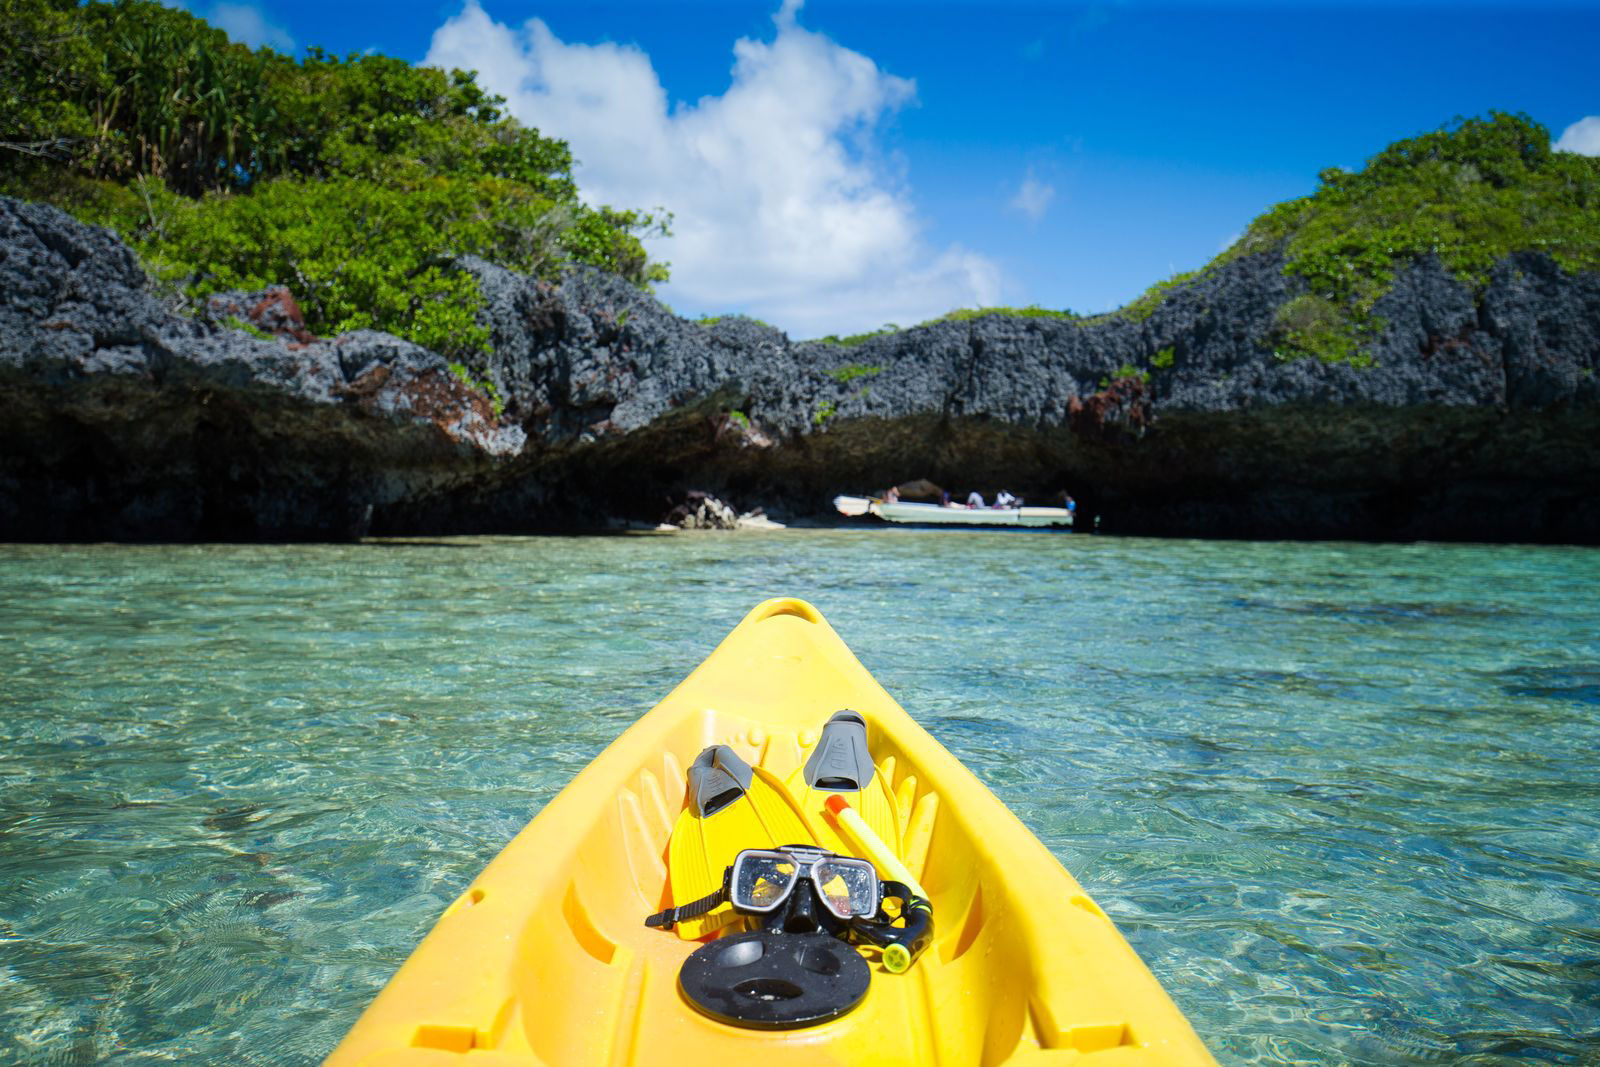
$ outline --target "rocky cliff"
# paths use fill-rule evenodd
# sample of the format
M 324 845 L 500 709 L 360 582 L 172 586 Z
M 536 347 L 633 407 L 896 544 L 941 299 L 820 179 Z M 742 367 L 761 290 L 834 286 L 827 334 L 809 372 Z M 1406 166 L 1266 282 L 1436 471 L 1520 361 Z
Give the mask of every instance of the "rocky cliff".
M 1070 490 L 1103 531 L 1200 536 L 1418 538 L 1600 542 L 1600 276 L 1564 273 L 1539 253 L 1504 258 L 1478 294 L 1429 259 L 1414 263 L 1375 309 L 1384 325 L 1365 368 L 1276 355 L 1274 315 L 1299 290 L 1272 252 L 1231 260 L 1174 289 L 1148 314 L 1081 320 L 994 315 L 931 324 L 853 344 L 799 343 L 748 319 L 688 323 L 624 281 L 590 270 L 570 271 L 557 286 L 466 259 L 484 290 L 495 355 L 462 378 L 437 355 L 373 331 L 320 340 L 306 333 L 287 290 L 225 295 L 187 314 L 159 295 L 118 239 L 44 206 L 0 199 L 0 536 L 14 539 L 343 537 L 373 533 L 526 531 L 658 518 L 675 495 L 696 487 L 791 518 L 827 514 L 830 496 L 923 476 L 955 490 L 1005 488 L 1039 499 Z

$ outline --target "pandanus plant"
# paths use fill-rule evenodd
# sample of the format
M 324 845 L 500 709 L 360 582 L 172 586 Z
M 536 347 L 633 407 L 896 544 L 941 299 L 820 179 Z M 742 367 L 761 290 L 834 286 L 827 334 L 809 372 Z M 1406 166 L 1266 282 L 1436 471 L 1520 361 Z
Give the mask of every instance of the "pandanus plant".
M 125 10 L 119 6 L 108 13 L 106 57 L 110 81 L 90 104 L 101 145 L 95 168 L 101 176 L 125 179 L 146 174 L 163 179 L 175 192 L 196 196 L 209 191 L 241 188 L 269 173 L 280 159 L 277 111 L 262 85 L 274 57 L 231 44 L 222 32 L 180 32 L 171 18 L 155 16 L 143 8 Z

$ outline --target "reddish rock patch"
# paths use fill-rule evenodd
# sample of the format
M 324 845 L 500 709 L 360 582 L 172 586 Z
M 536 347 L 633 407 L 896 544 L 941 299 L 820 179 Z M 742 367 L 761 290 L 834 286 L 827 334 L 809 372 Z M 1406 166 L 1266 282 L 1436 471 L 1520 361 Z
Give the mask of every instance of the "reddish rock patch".
M 330 391 L 336 396 L 358 399 L 372 396 L 388 382 L 392 374 L 391 366 L 380 363 L 360 375 L 348 385 L 334 385 Z
M 1069 426 L 1074 434 L 1086 440 L 1112 441 L 1124 437 L 1140 438 L 1153 421 L 1152 406 L 1145 383 L 1137 377 L 1123 377 L 1110 382 L 1104 389 L 1086 398 L 1070 397 L 1068 405 Z
M 278 336 L 288 336 L 301 343 L 308 343 L 318 339 L 307 327 L 303 313 L 291 293 L 286 287 L 279 286 L 267 289 L 262 299 L 246 311 L 248 319 L 260 329 Z
M 447 372 L 430 371 L 402 383 L 398 392 L 410 400 L 412 412 L 431 421 L 448 435 L 454 437 L 451 427 L 468 412 L 478 415 L 491 430 L 498 425 L 489 400 L 476 390 L 471 389 Z

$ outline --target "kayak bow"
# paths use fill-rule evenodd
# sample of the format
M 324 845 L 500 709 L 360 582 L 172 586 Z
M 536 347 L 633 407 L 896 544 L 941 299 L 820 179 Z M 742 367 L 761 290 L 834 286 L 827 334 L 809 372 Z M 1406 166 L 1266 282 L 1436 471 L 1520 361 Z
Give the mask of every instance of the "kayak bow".
M 530 822 L 454 903 L 333 1052 L 329 1064 L 447 1064 L 466 1052 L 476 1064 L 659 1064 L 668 1063 L 841 1064 L 1065 1064 L 1090 1055 L 1090 1065 L 1213 1063 L 1193 1029 L 1103 912 L 1045 848 L 993 794 L 893 701 L 811 605 L 796 599 L 773 599 L 758 605 L 682 684 L 614 741 Z M 904 863 L 928 891 L 937 919 L 934 943 L 904 975 L 875 966 L 866 998 L 850 1013 L 810 1028 L 777 1032 L 735 1028 L 692 1009 L 678 988 L 677 975 L 696 943 L 644 925 L 643 917 L 672 903 L 665 848 L 684 801 L 685 768 L 707 745 L 724 744 L 780 782 L 802 766 L 828 716 L 848 707 L 865 717 L 872 757 L 895 790 Z

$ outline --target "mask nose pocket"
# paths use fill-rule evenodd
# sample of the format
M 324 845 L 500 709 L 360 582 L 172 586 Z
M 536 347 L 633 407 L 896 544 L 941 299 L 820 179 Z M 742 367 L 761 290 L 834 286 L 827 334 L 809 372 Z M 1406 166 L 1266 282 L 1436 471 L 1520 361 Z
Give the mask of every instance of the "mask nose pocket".
M 802 887 L 803 891 L 795 893 L 790 907 L 783 919 L 782 928 L 785 933 L 812 933 L 822 928 L 817 914 L 814 893 L 807 887 Z

